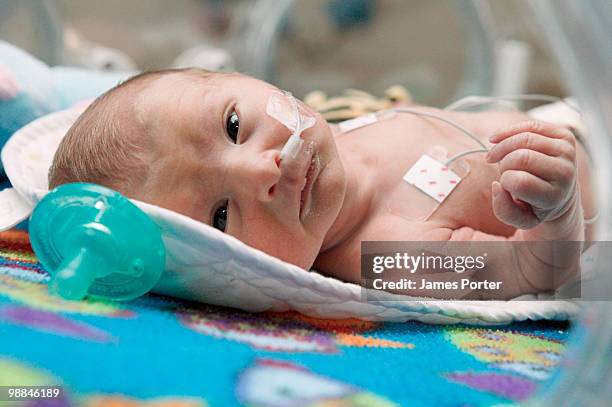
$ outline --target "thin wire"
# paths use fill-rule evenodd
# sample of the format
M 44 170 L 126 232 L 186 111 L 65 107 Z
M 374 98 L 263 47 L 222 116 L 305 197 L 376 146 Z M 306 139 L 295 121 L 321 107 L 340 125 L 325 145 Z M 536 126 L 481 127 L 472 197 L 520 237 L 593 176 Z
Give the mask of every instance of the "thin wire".
M 407 108 L 394 108 L 386 111 L 393 111 L 401 113 L 406 113 L 413 114 L 418 116 L 422 116 L 435 119 L 444 122 L 458 130 L 470 138 L 474 141 L 484 149 L 488 151 L 487 146 L 473 134 L 469 131 L 463 127 L 451 121 L 439 116 Z
M 477 153 L 486 153 L 490 150 L 484 149 L 480 149 L 476 150 L 472 150 L 466 151 L 459 153 L 452 157 L 447 161 L 445 165 L 448 167 L 451 164 L 458 159 L 464 156 Z

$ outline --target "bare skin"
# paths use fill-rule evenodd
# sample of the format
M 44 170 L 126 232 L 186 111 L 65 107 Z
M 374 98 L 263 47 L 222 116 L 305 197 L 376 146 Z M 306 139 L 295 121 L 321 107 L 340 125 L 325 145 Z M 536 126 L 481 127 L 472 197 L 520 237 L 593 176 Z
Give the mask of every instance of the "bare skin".
M 427 220 L 416 221 L 389 211 L 389 200 L 408 168 L 434 146 L 442 146 L 452 155 L 478 146 L 448 125 L 430 119 L 404 114 L 341 135 L 318 115 L 315 127 L 305 131 L 302 136 L 314 151 L 302 151 L 299 160 L 280 160 L 278 153 L 290 135 L 289 131 L 265 113 L 265 104 L 274 87 L 247 77 L 237 76 L 216 80 L 215 92 L 210 92 L 210 84 L 200 85 L 175 74 L 157 80 L 135 103 L 136 116 L 150 129 L 153 156 L 149 181 L 134 197 L 177 211 L 207 224 L 214 224 L 215 209 L 227 201 L 228 221 L 224 231 L 256 248 L 306 269 L 313 267 L 328 275 L 349 282 L 360 282 L 360 243 L 366 240 L 435 241 L 458 240 L 584 240 L 583 217 L 593 217 L 594 211 L 587 156 L 570 132 L 554 125 L 530 121 L 526 114 L 504 112 L 454 113 L 423 107 L 418 108 L 450 119 L 467 128 L 492 147 L 489 154 L 479 153 L 465 157 L 471 169 L 455 190 Z M 538 280 L 538 272 L 548 264 L 539 252 L 511 253 L 502 251 L 489 255 L 489 267 L 495 277 L 509 281 L 505 289 L 490 295 L 500 299 L 550 289 Z M 236 144 L 229 140 L 224 130 L 225 120 L 235 110 L 240 118 L 240 132 Z M 316 158 L 318 166 L 310 187 L 302 194 L 309 163 Z M 422 193 L 414 189 L 414 199 L 392 204 L 403 206 L 402 214 L 409 213 Z M 510 278 L 503 273 L 516 273 L 508 263 L 509 259 L 518 259 L 521 272 Z
M 582 145 L 576 143 L 571 133 L 565 129 L 549 124 L 534 122 L 525 114 L 518 112 L 453 113 L 422 107 L 422 111 L 435 113 L 462 125 L 492 147 L 489 159 L 483 152 L 465 157 L 471 170 L 455 190 L 426 221 L 414 220 L 424 212 L 415 203 L 423 203 L 423 193 L 413 188 L 402 205 L 393 201 L 391 212 L 389 198 L 403 181 L 402 176 L 415 161 L 434 146 L 442 146 L 448 150 L 449 157 L 461 152 L 477 148 L 476 144 L 445 124 L 429 119 L 404 114 L 345 134 L 338 134 L 336 140 L 343 162 L 351 162 L 362 151 L 363 165 L 369 167 L 359 182 L 363 195 L 374 197 L 361 221 L 341 244 L 319 254 L 314 267 L 323 270 L 336 270 L 334 276 L 347 281 L 360 282 L 360 241 L 393 240 L 427 241 L 448 240 L 469 241 L 558 240 L 579 241 L 584 239 L 582 216 L 589 218 L 595 215 L 588 158 Z M 505 282 L 504 290 L 493 293 L 494 298 L 511 298 L 519 295 L 552 289 L 556 287 L 537 287 L 537 279 L 528 275 L 537 275 L 544 265 L 534 256 L 527 256 L 522 268 L 527 278 L 509 279 L 505 273 L 515 272 L 509 261 L 515 254 L 500 251 L 497 258 L 489 257 L 488 277 Z M 516 178 L 507 176 L 518 170 L 547 177 L 551 183 L 516 185 Z M 523 191 L 533 189 L 530 198 L 534 206 L 548 206 L 540 219 L 532 215 L 533 210 L 515 202 L 508 190 L 530 203 Z M 556 155 L 555 146 L 565 150 L 566 157 L 540 157 L 538 149 Z M 492 199 L 493 183 L 501 181 L 502 194 Z M 537 158 L 525 164 L 521 161 L 527 150 Z M 539 197 L 553 196 L 557 189 L 561 190 L 557 198 L 544 203 Z M 500 134 L 493 145 L 487 138 L 495 134 Z M 542 144 L 527 149 L 534 138 Z M 431 295 L 431 291 L 422 293 L 411 291 L 412 295 Z M 587 239 L 593 233 L 590 226 L 586 230 Z M 525 132 L 535 135 L 523 139 Z M 554 212 L 563 205 L 562 212 Z M 572 264 L 577 259 L 567 259 Z

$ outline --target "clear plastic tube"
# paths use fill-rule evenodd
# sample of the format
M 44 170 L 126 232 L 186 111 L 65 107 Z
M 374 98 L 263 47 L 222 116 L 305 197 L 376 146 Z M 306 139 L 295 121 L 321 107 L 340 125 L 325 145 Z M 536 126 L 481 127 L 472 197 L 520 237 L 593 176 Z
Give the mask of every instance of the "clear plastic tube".
M 295 119 L 295 128 L 293 133 L 288 140 L 281 151 L 280 158 L 282 159 L 289 155 L 294 158 L 299 150 L 303 144 L 303 139 L 300 137 L 302 129 L 301 128 L 302 126 L 301 119 L 297 103 L 294 97 L 290 93 L 288 98 L 292 106 L 293 112 Z

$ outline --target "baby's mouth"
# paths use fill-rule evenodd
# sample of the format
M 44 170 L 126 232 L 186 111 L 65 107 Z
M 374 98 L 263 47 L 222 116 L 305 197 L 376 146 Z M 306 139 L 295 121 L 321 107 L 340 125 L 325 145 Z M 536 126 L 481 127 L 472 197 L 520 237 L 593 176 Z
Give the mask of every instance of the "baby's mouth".
M 300 211 L 299 216 L 302 221 L 305 216 L 310 210 L 312 194 L 312 189 L 313 185 L 317 178 L 320 170 L 320 162 L 318 154 L 314 153 L 311 159 L 310 164 L 306 172 L 305 178 L 305 182 L 300 194 Z

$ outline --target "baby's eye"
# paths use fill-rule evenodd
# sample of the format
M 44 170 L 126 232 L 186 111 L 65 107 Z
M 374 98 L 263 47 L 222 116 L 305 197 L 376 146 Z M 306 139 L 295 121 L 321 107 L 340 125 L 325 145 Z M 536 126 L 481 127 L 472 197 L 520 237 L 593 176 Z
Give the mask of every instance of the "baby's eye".
M 231 140 L 235 143 L 237 143 L 238 136 L 239 130 L 239 118 L 236 112 L 232 111 L 229 116 L 227 122 L 226 127 L 227 133 Z
M 216 209 L 216 210 L 213 217 L 213 222 L 212 222 L 214 227 L 223 232 L 225 232 L 227 221 L 227 203 L 226 201 L 223 205 Z

